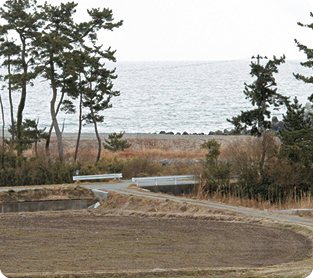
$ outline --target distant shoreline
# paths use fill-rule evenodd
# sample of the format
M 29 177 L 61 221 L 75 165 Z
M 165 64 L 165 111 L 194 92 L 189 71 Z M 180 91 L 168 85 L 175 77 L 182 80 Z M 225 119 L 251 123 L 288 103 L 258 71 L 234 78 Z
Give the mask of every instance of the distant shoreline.
M 162 139 L 167 138 L 201 138 L 205 139 L 210 138 L 223 138 L 229 136 L 233 136 L 231 135 L 198 135 L 190 134 L 186 135 L 172 134 L 167 134 L 147 133 L 125 133 L 123 138 L 136 138 L 140 139 L 141 138 L 153 138 L 157 139 L 158 138 Z M 77 133 L 74 133 L 64 132 L 62 136 L 63 139 L 69 139 L 76 140 L 77 138 Z M 95 133 L 82 133 L 80 138 L 83 139 L 96 139 L 96 137 Z M 108 138 L 109 133 L 99 133 L 101 139 Z M 6 130 L 4 135 L 5 139 L 10 138 L 10 133 Z M 52 138 L 56 138 L 56 137 L 55 133 L 52 133 Z M 0 135 L 0 139 L 2 139 L 2 132 Z

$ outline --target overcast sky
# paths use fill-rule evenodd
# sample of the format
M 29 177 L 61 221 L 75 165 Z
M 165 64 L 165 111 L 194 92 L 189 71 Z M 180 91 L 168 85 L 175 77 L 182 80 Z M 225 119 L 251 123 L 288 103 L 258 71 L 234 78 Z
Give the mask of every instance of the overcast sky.
M 124 19 L 124 25 L 120 28 L 111 33 L 101 33 L 101 40 L 106 45 L 110 45 L 117 50 L 117 57 L 119 61 L 192 60 L 219 60 L 248 59 L 253 55 L 258 53 L 269 56 L 286 54 L 287 59 L 301 59 L 305 56 L 299 52 L 294 42 L 295 38 L 306 44 L 313 46 L 313 33 L 311 29 L 298 26 L 296 22 L 313 23 L 313 18 L 309 16 L 313 8 L 313 1 L 309 0 L 220 0 L 216 1 L 208 0 L 87 0 L 79 0 L 78 13 L 83 16 L 86 8 L 102 6 L 111 8 L 116 20 Z
M 87 20 L 86 9 L 96 7 L 108 7 L 113 10 L 115 20 L 124 20 L 124 25 L 112 32 L 101 33 L 100 39 L 103 44 L 117 50 L 116 54 L 118 61 L 152 61 L 225 60 L 248 59 L 253 55 L 258 54 L 272 56 L 285 54 L 288 59 L 304 59 L 304 54 L 300 53 L 294 42 L 296 38 L 313 49 L 313 33 L 311 29 L 298 26 L 296 22 L 313 23 L 313 18 L 309 16 L 313 8 L 313 0 L 307 0 L 211 0 L 75 0 L 79 3 L 78 8 L 78 17 Z M 58 4 L 61 0 L 47 0 L 52 4 Z

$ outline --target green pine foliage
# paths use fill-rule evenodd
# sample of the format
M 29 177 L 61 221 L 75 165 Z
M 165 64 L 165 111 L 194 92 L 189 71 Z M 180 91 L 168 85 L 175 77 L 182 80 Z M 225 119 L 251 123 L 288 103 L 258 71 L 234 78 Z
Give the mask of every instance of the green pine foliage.
M 311 119 L 310 115 L 306 117 L 305 109 L 298 101 L 296 97 L 293 103 L 289 104 L 288 103 L 286 115 L 283 115 L 284 125 L 284 129 L 280 133 L 281 144 L 280 151 L 280 157 L 287 158 L 290 162 L 295 163 L 299 163 L 305 166 L 306 168 L 311 166 L 313 162 L 313 129 L 311 123 Z
M 285 131 L 281 136 L 281 143 L 282 143 L 280 151 L 280 156 L 285 157 L 291 162 L 296 163 L 300 163 L 306 167 L 312 168 L 313 158 L 313 128 L 304 129 L 291 131 Z
M 208 153 L 206 155 L 206 165 L 213 168 L 218 166 L 218 158 L 221 152 L 220 153 L 220 148 L 221 144 L 217 142 L 217 141 L 213 139 L 214 140 L 208 140 L 208 141 L 201 144 L 201 148 L 208 149 Z
M 260 56 L 258 56 L 258 63 L 251 62 L 251 70 L 250 75 L 256 79 L 251 85 L 245 83 L 245 88 L 244 90 L 245 98 L 249 100 L 255 109 L 247 111 L 241 111 L 241 115 L 226 120 L 234 125 L 237 132 L 245 131 L 249 126 L 251 129 L 251 134 L 254 135 L 260 136 L 267 130 L 271 128 L 271 123 L 270 119 L 271 113 L 270 108 L 277 110 L 282 105 L 286 104 L 288 98 L 278 93 L 277 94 L 276 82 L 274 77 L 274 73 L 278 73 L 278 66 L 285 62 L 285 56 L 278 59 L 274 56 L 273 59 L 268 61 L 265 66 L 261 65 L 259 61 Z
M 126 141 L 128 140 L 122 140 L 123 136 L 124 136 L 125 132 L 115 133 L 115 132 L 113 133 L 108 135 L 108 139 L 105 139 L 103 145 L 105 149 L 115 152 L 120 150 L 123 151 L 131 146 L 131 144 Z
M 12 139 L 6 141 L 10 146 L 12 142 L 13 144 L 13 148 L 17 150 L 18 149 L 22 150 L 20 151 L 25 151 L 31 148 L 33 143 L 37 144 L 39 142 L 43 139 L 47 139 L 47 135 L 49 135 L 45 132 L 45 128 L 43 129 L 39 129 L 38 126 L 38 120 L 25 119 L 23 122 L 22 128 L 21 137 L 20 139 L 15 139 L 15 141 L 11 142 Z M 8 130 L 10 134 L 12 134 L 17 131 L 16 130 L 16 124 L 14 124 L 12 128 L 12 125 Z
M 303 67 L 311 69 L 313 68 L 313 49 L 301 43 L 296 39 L 295 38 L 295 42 L 300 51 L 303 51 L 306 56 L 307 56 L 307 60 L 306 62 L 302 62 L 300 63 Z M 313 76 L 306 76 L 302 74 L 298 73 L 293 75 L 297 77 L 295 78 L 309 84 L 313 84 Z M 308 28 L 312 30 L 313 30 L 313 24 L 304 24 L 300 22 L 298 22 L 298 24 L 299 26 Z M 313 101 L 313 93 L 309 98 L 310 101 Z M 313 17 L 313 13 L 311 11 L 310 16 L 311 17 Z
M 283 133 L 285 129 L 285 131 L 292 131 L 296 130 L 307 129 L 311 127 L 310 123 L 312 118 L 312 115 L 306 115 L 305 108 L 299 102 L 296 96 L 293 101 L 293 103 L 288 102 L 287 105 L 287 110 L 285 115 L 283 115 L 284 129 L 284 130 L 280 132 Z

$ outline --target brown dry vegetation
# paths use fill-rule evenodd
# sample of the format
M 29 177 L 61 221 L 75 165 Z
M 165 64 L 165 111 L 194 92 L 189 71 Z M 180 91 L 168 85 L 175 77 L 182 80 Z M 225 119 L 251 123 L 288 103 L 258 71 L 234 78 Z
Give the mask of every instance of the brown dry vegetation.
M 203 159 L 205 155 L 206 151 L 200 148 L 200 145 L 210 138 L 213 138 L 222 144 L 222 150 L 228 146 L 233 141 L 243 142 L 247 140 L 251 140 L 252 137 L 248 136 L 222 136 L 218 137 L 204 136 L 177 136 L 159 137 L 156 135 L 151 134 L 151 137 L 142 137 L 138 136 L 127 138 L 127 142 L 131 143 L 131 147 L 123 151 L 113 152 L 103 149 L 102 148 L 101 157 L 111 157 L 118 156 L 116 157 L 126 158 L 140 156 L 144 156 L 153 159 Z M 95 161 L 97 150 L 97 141 L 94 139 L 81 139 L 78 155 L 78 159 L 84 161 Z M 73 138 L 64 139 L 64 151 L 67 159 L 71 160 L 74 155 L 76 140 Z M 50 149 L 52 154 L 57 154 L 57 144 L 56 139 L 52 139 Z M 41 143 L 39 147 L 40 151 L 43 152 L 44 143 Z M 32 155 L 34 151 L 30 150 L 27 154 Z
M 20 190 L 16 191 L 11 189 L 11 190 L 0 192 L 0 202 L 10 202 L 31 201 L 65 199 L 97 199 L 97 198 L 92 191 L 86 188 L 79 186 L 57 186 L 50 188 L 43 188 Z

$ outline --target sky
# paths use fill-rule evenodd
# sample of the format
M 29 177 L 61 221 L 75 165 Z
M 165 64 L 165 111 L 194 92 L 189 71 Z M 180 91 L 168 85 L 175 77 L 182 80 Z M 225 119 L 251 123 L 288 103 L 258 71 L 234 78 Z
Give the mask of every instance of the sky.
M 88 20 L 86 9 L 103 7 L 112 9 L 115 20 L 124 20 L 123 26 L 111 32 L 100 32 L 99 41 L 105 46 L 117 50 L 116 55 L 118 61 L 201 61 L 250 59 L 252 55 L 262 54 L 268 57 L 286 55 L 287 59 L 305 59 L 305 54 L 299 52 L 294 41 L 295 38 L 306 45 L 313 47 L 313 33 L 311 29 L 298 26 L 297 22 L 308 24 L 313 22 L 309 12 L 313 11 L 313 0 L 307 0 L 213 0 L 87 0 L 74 0 L 78 5 L 76 18 L 80 20 Z M 48 0 L 49 4 L 58 5 L 62 0 Z M 39 5 L 45 0 L 38 0 Z
M 81 19 L 85 17 L 85 9 L 95 7 L 107 7 L 113 10 L 115 20 L 124 20 L 123 26 L 112 32 L 102 32 L 100 38 L 104 45 L 108 45 L 117 50 L 116 54 L 118 61 L 185 61 L 250 59 L 252 55 L 260 54 L 272 57 L 273 55 L 280 56 L 285 54 L 288 59 L 302 59 L 306 56 L 299 52 L 294 41 L 295 37 L 301 42 L 313 48 L 313 30 L 296 25 L 299 21 L 306 24 L 313 23 L 313 18 L 309 16 L 313 8 L 313 1 L 309 0 L 217 0 L 102 0 L 79 0 L 78 13 Z

